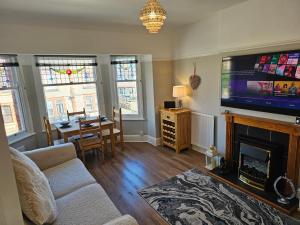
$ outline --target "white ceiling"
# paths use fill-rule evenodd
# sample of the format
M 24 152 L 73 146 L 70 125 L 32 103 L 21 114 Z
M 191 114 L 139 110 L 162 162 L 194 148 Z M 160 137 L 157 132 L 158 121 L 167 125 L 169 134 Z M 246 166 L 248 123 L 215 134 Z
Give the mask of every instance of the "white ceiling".
M 147 0 L 0 0 L 0 21 L 16 21 L 49 22 L 62 23 L 91 24 L 95 25 L 106 24 L 121 24 L 136 25 L 140 24 L 138 17 L 139 12 Z M 217 11 L 245 1 L 247 0 L 160 0 L 161 4 L 167 11 L 167 20 L 166 25 L 171 26 L 179 26 L 199 21 L 202 18 L 207 16 Z

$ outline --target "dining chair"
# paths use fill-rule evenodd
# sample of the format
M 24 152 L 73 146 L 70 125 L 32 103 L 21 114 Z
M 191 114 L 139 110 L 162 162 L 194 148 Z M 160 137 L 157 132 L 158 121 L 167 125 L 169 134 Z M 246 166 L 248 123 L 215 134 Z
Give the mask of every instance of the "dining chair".
M 78 140 L 79 148 L 81 152 L 83 162 L 85 163 L 85 152 L 88 151 L 93 150 L 97 150 L 97 154 L 100 150 L 102 152 L 103 160 L 104 158 L 104 153 L 103 142 L 101 124 L 101 120 L 100 116 L 96 118 L 98 119 L 88 119 L 90 120 L 83 119 L 79 119 L 79 131 L 80 139 Z M 87 135 L 91 135 L 88 138 Z
M 82 111 L 73 112 L 69 112 L 67 109 L 67 116 L 69 121 L 70 121 L 70 117 L 72 117 L 76 115 L 84 115 L 82 116 L 86 117 L 86 112 L 84 107 Z
M 122 110 L 121 108 L 117 109 L 114 107 L 113 106 L 112 113 L 112 120 L 114 123 L 113 135 L 115 139 L 115 143 L 121 145 L 121 150 L 124 150 L 124 137 L 122 115 Z M 107 150 L 107 142 L 109 138 L 110 140 L 110 131 L 107 129 L 102 131 L 102 135 L 104 140 L 105 147 Z M 118 139 L 119 136 L 119 141 Z
M 45 129 L 46 133 L 47 141 L 48 146 L 59 145 L 64 143 L 64 140 L 62 139 L 53 140 L 51 125 L 48 118 L 47 117 L 43 117 Z

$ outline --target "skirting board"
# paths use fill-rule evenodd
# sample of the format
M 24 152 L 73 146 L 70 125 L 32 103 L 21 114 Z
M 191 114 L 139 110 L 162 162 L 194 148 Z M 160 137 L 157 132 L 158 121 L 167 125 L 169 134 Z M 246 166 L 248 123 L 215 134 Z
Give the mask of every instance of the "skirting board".
M 205 148 L 194 145 L 192 145 L 192 149 L 203 154 L 205 154 L 207 150 L 206 148 L 205 150 Z
M 148 135 L 124 135 L 124 138 L 125 142 L 145 142 L 150 144 L 154 146 L 159 146 L 161 142 L 160 138 L 156 138 Z

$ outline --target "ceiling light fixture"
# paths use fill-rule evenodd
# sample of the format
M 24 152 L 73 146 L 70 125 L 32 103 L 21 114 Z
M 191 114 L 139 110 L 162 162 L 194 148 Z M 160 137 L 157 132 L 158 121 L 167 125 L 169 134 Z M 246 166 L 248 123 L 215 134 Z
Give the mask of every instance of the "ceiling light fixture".
M 149 32 L 150 33 L 158 33 L 164 23 L 164 22 L 166 18 L 166 11 L 163 9 L 158 0 L 148 0 L 146 4 L 140 13 L 140 19 L 143 23 L 143 24 Z

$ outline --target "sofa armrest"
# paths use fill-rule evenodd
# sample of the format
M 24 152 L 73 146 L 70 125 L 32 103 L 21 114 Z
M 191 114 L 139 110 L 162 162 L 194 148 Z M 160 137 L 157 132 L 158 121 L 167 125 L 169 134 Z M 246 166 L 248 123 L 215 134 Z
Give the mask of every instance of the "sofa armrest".
M 30 151 L 24 152 L 24 154 L 28 156 L 30 159 L 34 161 L 41 170 L 43 170 L 56 166 L 65 162 L 76 158 L 77 157 L 75 147 L 72 143 L 65 143 L 67 144 L 63 144 L 55 146 L 51 146 Z
M 108 222 L 102 225 L 138 225 L 137 221 L 131 216 L 129 215 L 124 215 L 120 217 L 119 217 Z

